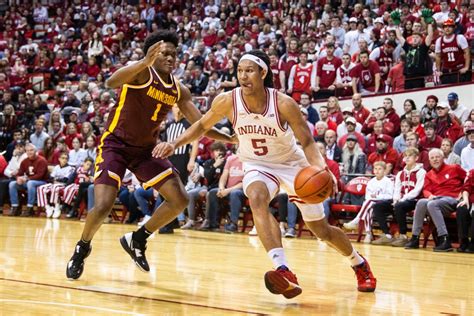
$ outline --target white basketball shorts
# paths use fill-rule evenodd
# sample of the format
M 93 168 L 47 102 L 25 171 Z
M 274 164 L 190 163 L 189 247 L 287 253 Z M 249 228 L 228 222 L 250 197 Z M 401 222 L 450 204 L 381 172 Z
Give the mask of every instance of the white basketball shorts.
M 308 204 L 301 200 L 296 194 L 294 190 L 294 180 L 298 172 L 303 168 L 309 166 L 309 164 L 304 156 L 296 154 L 284 163 L 274 164 L 262 161 L 243 162 L 244 175 L 243 182 L 243 188 L 245 195 L 250 184 L 259 181 L 264 183 L 268 190 L 271 199 L 277 195 L 281 189 L 287 193 L 290 201 L 296 204 L 302 214 L 304 221 L 316 221 L 324 218 L 324 211 L 322 203 L 316 204 Z

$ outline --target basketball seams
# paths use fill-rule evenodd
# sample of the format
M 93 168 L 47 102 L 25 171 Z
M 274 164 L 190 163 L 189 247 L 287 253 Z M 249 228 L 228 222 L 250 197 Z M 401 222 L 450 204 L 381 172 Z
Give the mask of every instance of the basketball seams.
M 325 171 L 327 170 L 323 169 L 319 171 L 315 173 L 314 173 L 309 177 L 305 180 L 301 186 L 297 188 L 295 186 L 295 190 L 298 190 L 305 186 L 306 183 L 315 176 L 319 174 L 324 171 Z M 296 176 L 295 179 L 297 179 L 300 174 L 303 170 L 304 170 L 306 169 L 302 169 Z
M 328 178 L 328 179 L 324 185 L 320 187 L 324 188 L 333 180 L 330 178 Z M 316 192 L 314 192 L 308 195 L 302 196 L 298 196 L 302 199 L 306 198 L 310 196 L 315 195 Z M 311 177 L 311 178 L 315 176 L 315 175 Z

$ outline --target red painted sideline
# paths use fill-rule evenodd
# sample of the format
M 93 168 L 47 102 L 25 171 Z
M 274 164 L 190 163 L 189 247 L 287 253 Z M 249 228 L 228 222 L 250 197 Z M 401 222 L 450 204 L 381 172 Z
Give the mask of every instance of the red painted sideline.
M 0 280 L 21 283 L 43 286 L 60 288 L 80 291 L 91 292 L 103 294 L 115 295 L 125 297 L 146 300 L 161 302 L 176 304 L 180 304 L 197 307 L 213 309 L 221 310 L 225 311 L 236 312 L 245 314 L 260 315 L 269 315 L 265 314 L 256 312 L 234 309 L 214 306 L 202 305 L 194 303 L 182 302 L 170 300 L 139 296 L 104 291 L 88 289 L 84 289 L 66 286 L 35 282 L 20 280 L 4 278 L 0 277 Z

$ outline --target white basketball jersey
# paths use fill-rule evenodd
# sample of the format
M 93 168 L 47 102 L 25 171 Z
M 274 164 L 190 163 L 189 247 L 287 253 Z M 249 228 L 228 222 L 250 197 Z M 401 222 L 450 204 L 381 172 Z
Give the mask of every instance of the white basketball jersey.
M 265 88 L 266 98 L 266 106 L 263 114 L 251 113 L 243 98 L 241 88 L 237 88 L 232 91 L 233 103 L 233 127 L 239 140 L 239 145 L 237 154 L 242 162 L 262 161 L 270 163 L 281 163 L 285 162 L 297 152 L 303 155 L 302 151 L 297 145 L 293 132 L 286 122 L 283 127 L 279 119 L 277 96 L 277 90 L 270 88 Z

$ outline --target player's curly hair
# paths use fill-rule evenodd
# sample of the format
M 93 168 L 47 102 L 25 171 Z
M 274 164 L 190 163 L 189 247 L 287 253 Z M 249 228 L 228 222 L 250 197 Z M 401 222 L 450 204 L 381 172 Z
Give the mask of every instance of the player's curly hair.
M 270 64 L 270 59 L 268 55 L 264 52 L 260 50 L 255 49 L 248 52 L 247 52 L 241 56 L 241 58 L 247 54 L 250 54 L 255 56 L 263 60 L 267 66 L 268 70 L 265 78 L 264 79 L 264 86 L 268 88 L 273 88 L 273 75 Z M 259 70 L 264 70 L 260 67 L 259 65 Z M 239 61 L 240 63 L 240 58 Z
M 176 32 L 169 30 L 159 30 L 151 34 L 145 39 L 144 44 L 143 51 L 146 56 L 148 49 L 156 43 L 160 41 L 172 43 L 175 47 L 178 47 L 178 44 L 179 40 Z

